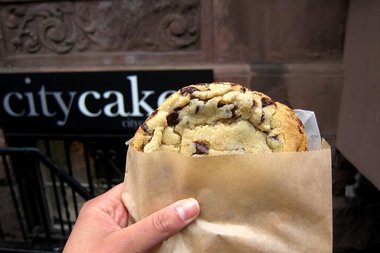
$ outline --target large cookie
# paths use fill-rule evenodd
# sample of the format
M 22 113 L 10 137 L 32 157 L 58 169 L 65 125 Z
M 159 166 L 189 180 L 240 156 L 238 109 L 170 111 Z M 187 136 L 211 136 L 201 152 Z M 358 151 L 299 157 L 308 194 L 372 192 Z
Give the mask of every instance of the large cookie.
M 136 150 L 145 152 L 166 151 L 175 152 L 190 156 L 207 154 L 212 155 L 242 153 L 299 151 L 307 151 L 307 141 L 303 125 L 290 108 L 283 104 L 274 101 L 265 94 L 250 90 L 238 84 L 223 82 L 191 85 L 181 89 L 166 99 L 157 110 L 152 113 L 138 129 L 131 143 Z

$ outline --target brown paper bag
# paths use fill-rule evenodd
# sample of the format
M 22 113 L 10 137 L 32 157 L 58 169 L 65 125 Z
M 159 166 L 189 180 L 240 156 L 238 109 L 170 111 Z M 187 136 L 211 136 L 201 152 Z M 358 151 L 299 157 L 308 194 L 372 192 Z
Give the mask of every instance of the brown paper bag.
M 329 145 L 324 141 L 322 150 L 305 152 L 251 154 L 198 157 L 187 157 L 179 154 L 162 152 L 150 153 L 140 153 L 130 147 L 127 156 L 127 168 L 125 180 L 125 187 L 122 198 L 130 213 L 132 220 L 138 221 L 152 213 L 180 199 L 193 197 L 200 202 L 201 215 L 189 226 L 160 245 L 156 252 L 263 252 L 267 253 L 292 252 L 324 253 L 332 252 L 332 222 L 331 155 Z

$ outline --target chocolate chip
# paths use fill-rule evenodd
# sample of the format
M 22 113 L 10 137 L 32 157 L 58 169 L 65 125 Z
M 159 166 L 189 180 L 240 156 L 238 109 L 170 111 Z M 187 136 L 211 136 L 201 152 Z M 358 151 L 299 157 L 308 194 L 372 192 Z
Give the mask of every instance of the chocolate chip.
M 158 112 L 160 110 L 157 109 L 151 113 L 148 118 L 149 119 L 150 119 L 155 116 Z
M 298 129 L 300 134 L 304 134 L 304 129 L 299 125 L 298 124 Z
M 265 118 L 264 114 L 263 113 L 260 120 L 260 124 L 262 124 L 264 122 Z
M 224 106 L 225 105 L 227 104 L 222 101 L 219 101 L 217 105 L 217 108 L 220 108 Z
M 194 92 L 197 91 L 198 91 L 200 90 L 195 87 L 191 86 L 187 86 L 182 88 L 181 87 L 180 92 L 183 96 L 190 95 Z
M 194 142 L 195 146 L 195 150 L 196 148 L 195 154 L 208 154 L 209 152 L 209 148 L 208 143 L 201 141 L 196 141 Z
M 274 103 L 270 98 L 264 97 L 261 99 L 262 105 L 262 107 L 264 107 L 274 104 Z
M 199 112 L 200 108 L 199 104 L 198 106 L 197 104 L 195 111 L 196 114 Z
M 241 85 L 236 83 L 232 83 L 231 86 L 232 87 L 236 86 L 240 86 L 240 90 L 244 93 L 245 93 L 247 89 L 245 88 L 247 87 L 241 86 Z
M 173 111 L 166 117 L 168 127 L 169 126 L 174 126 L 178 124 L 179 122 L 179 115 L 178 111 L 175 110 Z
M 174 109 L 174 111 L 178 112 L 184 108 L 185 107 L 189 105 L 190 101 L 188 103 Z
M 141 126 L 141 127 L 144 131 L 144 132 L 148 133 L 148 129 L 149 129 L 146 123 L 144 122 Z
M 269 136 L 270 138 L 276 141 L 279 141 L 279 135 L 277 134 L 275 135 Z
M 236 110 L 239 108 L 235 105 L 234 106 L 231 110 L 232 114 L 232 116 L 230 117 L 234 118 L 238 115 L 236 115 Z
M 155 116 L 158 112 L 160 110 L 157 109 L 151 113 L 150 117 L 151 117 Z
M 304 129 L 302 121 L 298 118 L 296 118 L 296 119 L 298 123 L 298 129 L 300 134 L 304 134 Z

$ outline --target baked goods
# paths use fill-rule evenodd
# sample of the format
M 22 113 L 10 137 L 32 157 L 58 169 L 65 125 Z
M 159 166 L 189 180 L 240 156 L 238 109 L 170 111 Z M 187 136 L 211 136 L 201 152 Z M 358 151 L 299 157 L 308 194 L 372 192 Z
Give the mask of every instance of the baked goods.
M 206 84 L 197 84 L 184 87 L 166 99 L 146 120 L 137 130 L 131 144 L 136 150 L 144 152 L 167 151 L 180 153 L 186 155 L 212 155 L 242 153 L 277 152 L 294 151 L 307 151 L 306 135 L 302 124 L 293 111 L 285 105 L 274 101 L 265 94 L 250 90 L 238 84 L 225 82 L 217 82 Z

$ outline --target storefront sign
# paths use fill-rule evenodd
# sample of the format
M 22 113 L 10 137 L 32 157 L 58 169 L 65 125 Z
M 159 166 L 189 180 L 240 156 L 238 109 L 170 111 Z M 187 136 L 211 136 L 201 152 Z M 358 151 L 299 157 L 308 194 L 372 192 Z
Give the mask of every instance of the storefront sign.
M 150 71 L 128 72 L 100 72 L 42 73 L 0 74 L 0 99 L 1 104 L 0 119 L 0 126 L 7 133 L 53 133 L 57 134 L 94 133 L 100 134 L 131 133 L 162 103 L 164 99 L 185 85 L 204 82 L 211 82 L 213 78 L 212 70 L 185 70 L 183 71 Z

